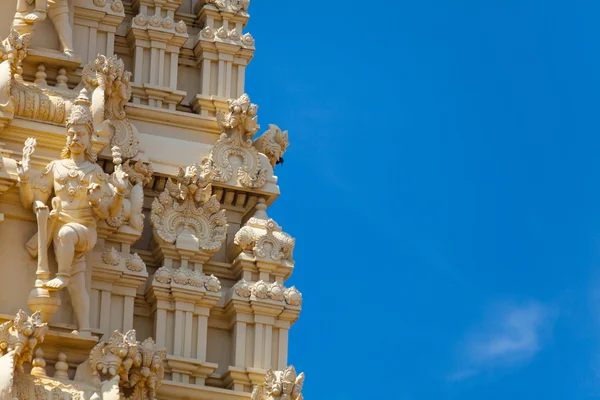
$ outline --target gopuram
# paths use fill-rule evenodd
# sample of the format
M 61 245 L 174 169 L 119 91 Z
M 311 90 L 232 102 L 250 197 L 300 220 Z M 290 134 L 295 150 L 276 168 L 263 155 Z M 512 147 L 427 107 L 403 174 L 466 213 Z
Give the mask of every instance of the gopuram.
M 195 399 L 218 400 L 301 400 L 304 376 L 288 364 L 288 335 L 302 308 L 302 294 L 285 283 L 294 270 L 293 250 L 296 242 L 266 212 L 280 194 L 275 173 L 289 144 L 288 133 L 272 123 L 260 130 L 257 106 L 244 91 L 245 69 L 255 53 L 254 38 L 245 30 L 250 0 L 3 0 L 0 7 L 0 273 L 0 400 L 110 400 Z

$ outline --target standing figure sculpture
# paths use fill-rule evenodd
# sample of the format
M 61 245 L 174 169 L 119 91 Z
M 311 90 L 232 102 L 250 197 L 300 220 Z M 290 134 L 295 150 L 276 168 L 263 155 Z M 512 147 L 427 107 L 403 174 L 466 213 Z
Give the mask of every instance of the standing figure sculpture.
M 23 159 L 18 165 L 21 200 L 26 209 L 32 207 L 38 219 L 38 234 L 28 242 L 27 247 L 31 254 L 38 256 L 38 264 L 36 288 L 52 292 L 67 287 L 70 295 L 80 334 L 90 334 L 89 309 L 90 303 L 85 284 L 85 254 L 93 248 L 97 239 L 97 220 L 116 215 L 120 210 L 124 193 L 129 184 L 127 175 L 119 165 L 109 181 L 109 177 L 96 162 L 96 154 L 92 149 L 93 121 L 84 89 L 76 101 L 66 122 L 67 132 L 66 145 L 61 154 L 61 158 L 49 163 L 42 174 L 33 184 L 29 182 L 29 158 L 35 148 L 35 139 L 29 139 L 23 152 Z M 55 279 L 50 279 L 47 257 L 47 248 L 53 241 L 58 269 Z M 52 193 L 52 211 L 48 210 L 47 203 Z
M 47 15 L 51 20 L 56 30 L 63 52 L 70 58 L 74 56 L 73 43 L 73 33 L 69 18 L 69 6 L 67 0 L 17 0 L 17 9 L 13 23 L 13 28 L 17 30 L 20 34 L 31 33 L 33 30 L 33 25 L 37 22 L 45 20 Z M 35 8 L 30 13 L 28 10 L 33 3 Z

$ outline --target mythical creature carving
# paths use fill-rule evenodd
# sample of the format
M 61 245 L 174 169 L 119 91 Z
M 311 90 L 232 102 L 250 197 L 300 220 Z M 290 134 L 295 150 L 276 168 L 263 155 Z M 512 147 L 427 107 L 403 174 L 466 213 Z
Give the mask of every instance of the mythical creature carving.
M 304 380 L 304 373 L 297 374 L 294 366 L 290 366 L 281 371 L 274 371 L 270 368 L 267 372 L 264 383 L 255 386 L 251 396 L 251 400 L 303 400 L 303 396 L 301 392 Z
M 123 170 L 128 176 L 130 185 L 124 194 L 123 206 L 117 216 L 106 219 L 108 225 L 114 228 L 118 228 L 127 222 L 131 227 L 140 232 L 143 230 L 143 222 L 145 218 L 143 213 L 144 187 L 151 181 L 153 172 L 152 165 L 148 163 L 144 163 L 140 158 L 137 161 L 127 160 L 122 164 Z
M 121 395 L 121 399 L 134 400 L 152 400 L 156 398 L 156 392 L 164 379 L 164 361 L 166 357 L 166 349 L 158 350 L 151 337 L 141 342 L 137 341 L 135 329 L 124 334 L 115 331 L 108 341 L 101 342 L 93 348 L 87 361 L 77 368 L 76 379 L 81 380 L 90 380 L 96 384 L 108 381 L 118 376 Z
M 252 144 L 252 138 L 259 128 L 256 115 L 258 106 L 251 103 L 247 94 L 243 94 L 240 98 L 228 101 L 229 112 L 224 113 L 220 110 L 217 111 L 217 122 L 222 132 L 221 136 L 211 151 L 208 157 L 203 160 L 203 171 L 211 181 L 228 183 L 234 174 L 234 166 L 237 170 L 236 183 L 248 188 L 259 188 L 263 187 L 272 173 L 272 168 L 269 164 L 265 166 L 260 154 Z
M 181 247 L 191 247 L 191 250 L 202 250 L 208 253 L 214 253 L 220 248 L 226 236 L 226 229 L 227 223 L 224 210 L 220 210 L 220 204 L 207 181 L 199 165 L 193 164 L 184 169 L 180 168 L 177 176 L 168 180 L 164 191 L 152 202 L 151 221 L 154 228 L 155 236 L 161 241 Z
M 36 346 L 42 342 L 48 330 L 47 323 L 42 322 L 41 315 L 39 311 L 30 316 L 21 309 L 17 314 L 14 320 L 8 321 L 0 325 L 0 349 L 4 354 L 15 350 L 15 368 L 21 372 L 23 371 L 22 362 L 31 362 Z
M 42 175 L 30 182 L 30 159 L 35 149 L 35 139 L 29 139 L 23 151 L 22 161 L 18 163 L 17 169 L 20 185 L 20 193 L 23 206 L 34 211 L 38 222 L 38 232 L 26 245 L 31 255 L 38 258 L 37 282 L 29 300 L 49 297 L 47 291 L 55 291 L 68 287 L 80 332 L 87 335 L 91 334 L 89 315 L 90 302 L 85 283 L 85 254 L 93 248 L 97 239 L 97 220 L 117 214 L 121 208 L 124 193 L 129 184 L 127 175 L 119 165 L 110 179 L 96 162 L 96 153 L 92 150 L 93 128 L 93 121 L 85 88 L 76 101 L 67 120 L 66 145 L 59 160 L 52 161 L 45 169 Z M 53 241 L 58 267 L 58 273 L 54 279 L 50 279 L 47 248 Z M 53 192 L 51 212 L 46 204 Z
M 134 158 L 139 152 L 139 142 L 137 138 L 137 129 L 126 117 L 124 106 L 131 97 L 132 92 L 131 85 L 131 73 L 126 71 L 122 60 L 118 59 L 116 55 L 109 57 L 99 54 L 95 61 L 86 65 L 82 74 L 82 81 L 93 89 L 92 106 L 92 113 L 94 120 L 94 126 L 99 135 L 103 137 L 103 132 L 109 132 L 111 151 L 116 162 L 120 164 L 122 160 Z
M 256 206 L 256 213 L 236 234 L 234 238 L 234 244 L 238 246 L 242 251 L 250 252 L 258 260 L 270 262 L 293 261 L 292 256 L 293 249 L 295 245 L 295 239 L 286 233 L 282 232 L 282 228 L 272 219 L 268 218 L 266 214 L 266 206 L 264 199 L 260 198 Z
M 283 155 L 289 145 L 288 135 L 288 131 L 282 131 L 277 125 L 269 124 L 269 129 L 253 141 L 253 146 L 261 153 L 265 154 L 274 168 L 276 164 L 283 164 Z

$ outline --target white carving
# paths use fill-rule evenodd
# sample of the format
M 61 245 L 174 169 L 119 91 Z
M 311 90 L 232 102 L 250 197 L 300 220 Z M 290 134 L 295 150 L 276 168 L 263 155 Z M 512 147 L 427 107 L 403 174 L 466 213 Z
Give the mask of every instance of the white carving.
M 254 389 L 251 396 L 251 400 L 303 400 L 302 390 L 304 379 L 304 373 L 297 374 L 294 366 L 290 366 L 282 371 L 274 371 L 270 368 L 267 372 L 264 383 L 257 385 Z
M 221 110 L 217 110 L 217 121 L 222 132 L 221 136 L 211 151 L 208 157 L 203 160 L 203 169 L 209 180 L 217 182 L 227 182 L 234 177 L 234 164 L 231 159 L 235 156 L 241 158 L 241 165 L 237 166 L 237 183 L 247 188 L 261 188 L 267 181 L 267 177 L 272 175 L 272 166 L 264 165 L 258 152 L 252 145 L 252 137 L 259 128 L 256 115 L 258 106 L 251 103 L 247 94 L 243 94 L 240 98 L 228 101 L 229 111 L 225 115 Z
M 133 253 L 126 261 L 126 267 L 130 270 L 134 272 L 141 272 L 146 270 L 146 266 L 144 262 L 141 258 L 137 253 Z
M 94 117 L 94 126 L 98 134 L 102 136 L 105 131 L 110 135 L 110 145 L 118 164 L 123 160 L 135 157 L 139 150 L 139 142 L 137 138 L 137 129 L 126 117 L 124 106 L 131 97 L 131 73 L 125 70 L 123 61 L 115 55 L 107 58 L 101 54 L 95 60 L 84 67 L 81 80 L 94 89 L 92 97 L 92 113 Z
M 212 189 L 203 174 L 199 165 L 193 164 L 184 169 L 180 168 L 177 176 L 168 180 L 164 192 L 152 202 L 151 221 L 156 236 L 166 243 L 184 247 L 212 253 L 220 248 L 225 238 L 227 223 L 224 210 L 220 210 L 220 204 L 215 195 L 211 195 Z
M 18 371 L 23 371 L 22 362 L 31 362 L 34 351 L 37 345 L 43 341 L 48 329 L 47 323 L 42 323 L 41 314 L 39 311 L 30 316 L 20 309 L 15 318 L 4 323 L 0 324 L 0 349 L 4 354 L 15 350 L 15 366 Z
M 116 266 L 119 265 L 120 261 L 120 255 L 118 251 L 113 247 L 111 248 L 105 248 L 103 252 L 102 257 L 103 262 L 107 264 L 112 266 Z
M 282 131 L 277 125 L 269 124 L 269 129 L 253 141 L 253 146 L 261 153 L 265 154 L 274 168 L 276 164 L 283 164 L 283 156 L 289 144 L 288 135 L 288 131 Z

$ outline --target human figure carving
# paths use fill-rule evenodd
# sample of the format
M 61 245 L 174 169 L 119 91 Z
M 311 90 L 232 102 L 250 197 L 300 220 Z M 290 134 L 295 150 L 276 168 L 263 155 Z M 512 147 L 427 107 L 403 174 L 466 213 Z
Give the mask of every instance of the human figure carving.
M 73 42 L 73 34 L 71 25 L 69 19 L 69 8 L 67 0 L 17 0 L 17 10 L 13 27 L 22 34 L 31 32 L 32 27 L 26 26 L 45 20 L 47 15 L 50 18 L 55 28 L 64 53 L 69 57 L 74 57 Z M 35 2 L 35 7 L 32 12 L 28 12 L 28 8 Z M 21 22 L 20 24 L 15 22 Z
M 120 210 L 124 193 L 128 186 L 128 176 L 119 165 L 110 179 L 96 162 L 96 153 L 92 150 L 93 122 L 88 100 L 84 89 L 76 101 L 66 122 L 67 132 L 66 145 L 61 154 L 61 158 L 49 163 L 39 178 L 32 185 L 29 181 L 29 157 L 34 150 L 30 140 L 24 151 L 24 158 L 17 166 L 20 185 L 21 201 L 26 208 L 32 207 L 38 218 L 38 226 L 37 241 L 29 241 L 28 249 L 37 247 L 38 265 L 38 280 L 42 280 L 42 286 L 50 291 L 56 291 L 67 287 L 71 298 L 80 333 L 90 332 L 89 313 L 89 297 L 85 285 L 85 254 L 93 248 L 97 239 L 96 223 L 100 219 L 116 215 Z M 52 240 L 59 269 L 55 278 L 50 280 L 48 267 L 45 261 L 47 248 Z M 52 211 L 48 212 L 47 202 L 53 192 Z

